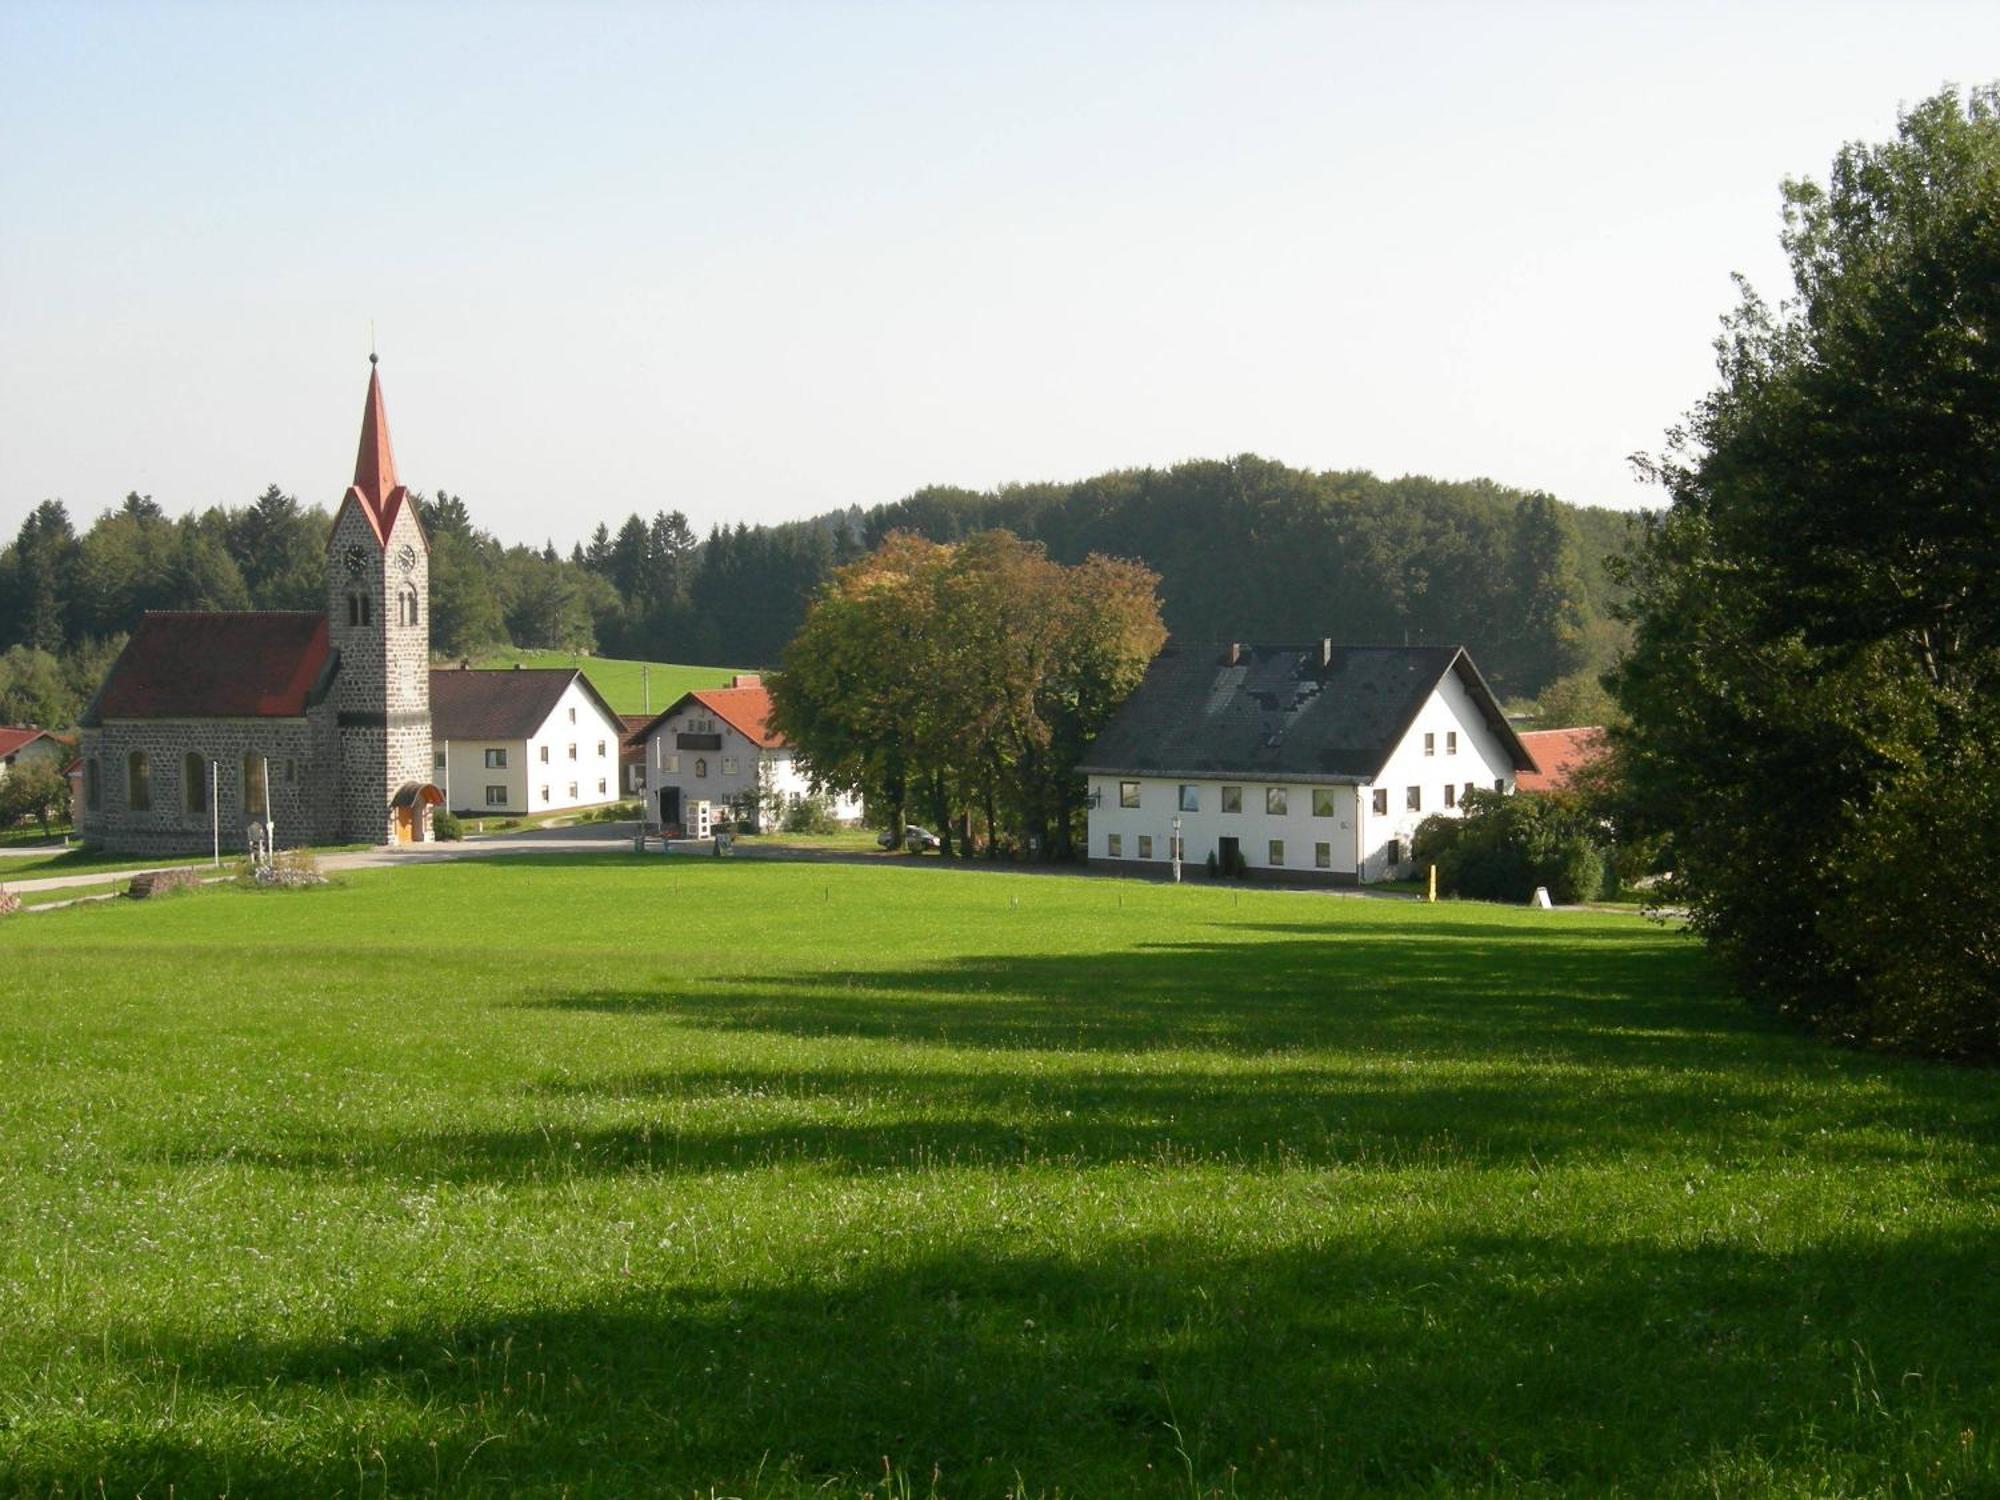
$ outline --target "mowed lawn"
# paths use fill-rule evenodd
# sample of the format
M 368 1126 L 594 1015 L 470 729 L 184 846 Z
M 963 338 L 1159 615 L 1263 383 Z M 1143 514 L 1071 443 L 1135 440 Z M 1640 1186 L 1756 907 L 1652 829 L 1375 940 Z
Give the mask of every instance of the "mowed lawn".
M 1994 1494 L 2000 1485 L 2000 1095 L 1995 1076 L 1838 1052 L 1758 1019 L 1723 994 L 1693 942 L 1637 919 L 966 871 L 607 857 L 509 859 L 351 876 L 341 889 L 289 895 L 220 890 L 0 922 L 0 1493 L 127 1496 L 631 1495 Z
M 475 664 L 482 669 L 511 669 L 516 663 L 529 668 L 572 667 L 580 669 L 616 712 L 623 714 L 660 713 L 689 690 L 726 686 L 732 675 L 742 669 L 606 658 L 558 651 L 510 650 L 484 655 Z

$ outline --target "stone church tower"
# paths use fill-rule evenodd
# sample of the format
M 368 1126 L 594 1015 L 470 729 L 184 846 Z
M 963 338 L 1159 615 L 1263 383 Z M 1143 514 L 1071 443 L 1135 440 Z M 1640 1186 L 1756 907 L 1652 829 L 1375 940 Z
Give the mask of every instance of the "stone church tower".
M 339 656 L 331 729 L 335 742 L 324 751 L 339 766 L 338 803 L 331 820 L 341 841 L 376 843 L 419 840 L 429 837 L 426 793 L 433 769 L 429 691 L 428 543 L 406 488 L 398 480 L 375 358 L 373 354 L 354 479 L 337 512 L 326 550 L 328 628 Z

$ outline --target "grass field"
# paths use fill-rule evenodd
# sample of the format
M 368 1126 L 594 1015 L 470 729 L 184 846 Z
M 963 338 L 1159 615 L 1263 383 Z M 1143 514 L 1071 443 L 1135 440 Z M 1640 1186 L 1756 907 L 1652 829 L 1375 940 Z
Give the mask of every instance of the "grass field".
M 1693 942 L 1635 919 L 978 872 L 611 856 L 484 861 L 359 875 L 318 894 L 212 891 L 0 921 L 0 1203 L 0 1493 L 131 1496 L 638 1495 L 1972 1494 L 2000 1492 L 2000 1092 L 1987 1074 L 1839 1053 L 1765 1023 L 1722 995 Z
M 521 665 L 527 667 L 579 667 L 618 713 L 660 712 L 688 690 L 726 685 L 733 673 L 746 669 L 632 661 L 552 651 L 513 651 L 485 655 L 475 659 L 475 667 L 497 669 Z M 648 711 L 648 680 L 650 684 L 650 707 Z

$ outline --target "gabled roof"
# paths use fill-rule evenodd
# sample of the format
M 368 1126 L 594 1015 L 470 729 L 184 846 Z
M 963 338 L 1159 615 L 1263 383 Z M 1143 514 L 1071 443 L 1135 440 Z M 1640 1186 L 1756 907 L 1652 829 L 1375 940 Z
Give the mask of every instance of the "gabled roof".
M 1490 690 L 1462 648 L 1309 645 L 1180 645 L 1170 642 L 1150 665 L 1142 682 L 1082 758 L 1081 772 L 1217 777 L 1231 775 L 1364 784 L 1379 774 L 1425 703 L 1449 673 L 1457 675 L 1518 770 L 1535 764 L 1509 725 Z
M 248 611 L 244 612 L 146 612 L 82 718 L 87 726 L 109 718 L 227 718 L 298 717 L 324 698 L 338 666 L 325 615 L 317 612 Z
M 654 720 L 654 716 L 649 714 L 628 714 L 620 713 L 618 717 L 624 731 L 620 746 L 643 753 L 645 742 L 645 730 Z
M 1560 729 L 1523 732 L 1520 736 L 1539 768 L 1520 774 L 1517 779 L 1517 789 L 1525 791 L 1559 790 L 1566 786 L 1575 772 L 1604 754 L 1608 746 L 1601 725 Z
M 577 668 L 509 668 L 490 670 L 454 669 L 430 672 L 432 740 L 524 740 L 539 733 L 572 683 L 578 683 L 612 725 L 622 722 L 587 677 Z
M 752 686 L 691 690 L 631 734 L 637 740 L 648 738 L 663 721 L 691 704 L 697 704 L 712 713 L 761 749 L 784 749 L 788 743 L 783 736 L 770 728 L 771 701 L 768 689 L 760 683 Z
M 60 746 L 67 746 L 67 742 L 49 731 L 33 726 L 0 726 L 0 757 L 11 755 L 37 740 L 45 738 Z

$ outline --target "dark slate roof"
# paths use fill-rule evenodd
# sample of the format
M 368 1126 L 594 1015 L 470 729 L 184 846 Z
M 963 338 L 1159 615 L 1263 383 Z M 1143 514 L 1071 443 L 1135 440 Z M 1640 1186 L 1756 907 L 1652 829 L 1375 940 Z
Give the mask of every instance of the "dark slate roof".
M 338 666 L 324 614 L 315 612 L 248 611 L 244 612 L 146 612 L 83 717 L 92 726 L 106 719 L 141 719 L 297 717 L 324 698 Z
M 524 740 L 540 731 L 571 683 L 580 679 L 586 695 L 594 700 L 615 729 L 622 721 L 579 668 L 507 668 L 491 670 L 461 669 L 431 671 L 430 688 L 433 740 Z
M 1167 775 L 1208 778 L 1232 775 L 1285 780 L 1366 783 L 1379 773 L 1430 695 L 1448 673 L 1457 672 L 1518 769 L 1533 770 L 1532 760 L 1466 653 L 1457 646 L 1332 646 L 1310 645 L 1243 645 L 1233 650 L 1228 644 L 1170 644 L 1152 662 L 1142 682 L 1082 758 L 1080 772 Z

